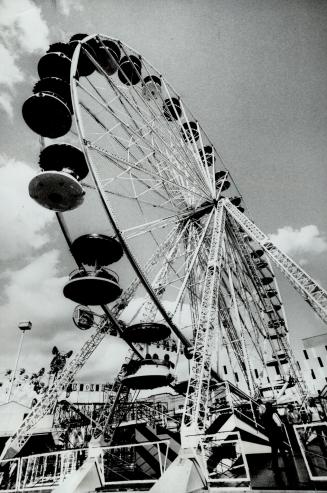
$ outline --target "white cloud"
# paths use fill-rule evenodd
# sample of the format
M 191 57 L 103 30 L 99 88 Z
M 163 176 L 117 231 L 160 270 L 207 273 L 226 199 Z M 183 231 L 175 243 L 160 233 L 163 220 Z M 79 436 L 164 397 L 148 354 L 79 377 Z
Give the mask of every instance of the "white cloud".
M 42 17 L 41 9 L 30 0 L 0 0 L 0 29 L 2 41 L 0 45 L 0 61 L 1 65 L 0 78 L 0 84 L 6 87 L 11 93 L 15 93 L 15 85 L 24 79 L 24 75 L 19 65 L 19 58 L 29 53 L 46 50 L 49 44 L 48 36 L 49 32 L 47 24 Z M 12 98 L 8 98 L 8 92 L 0 93 L 0 105 L 4 108 L 7 115 L 12 119 L 13 111 Z
M 0 83 L 9 86 L 23 80 L 24 76 L 22 72 L 16 63 L 16 57 L 4 46 L 0 45 L 0 58 L 1 64 L 0 79 Z
M 6 271 L 2 276 L 7 282 L 1 293 L 2 301 L 0 309 L 1 368 L 12 368 L 19 339 L 18 322 L 29 319 L 33 323 L 32 331 L 26 334 L 19 366 L 34 371 L 43 366 L 48 367 L 49 363 L 52 358 L 51 351 L 54 344 L 62 351 L 74 350 L 74 356 L 79 352 L 81 347 L 95 330 L 85 331 L 78 330 L 73 323 L 72 316 L 75 304 L 63 296 L 63 287 L 68 278 L 60 276 L 60 252 L 56 249 L 43 254 L 19 270 Z M 112 380 L 122 364 L 128 350 L 128 346 L 124 341 L 116 337 L 106 336 L 77 377 L 81 381 L 102 382 Z
M 1 323 L 7 325 L 8 320 L 24 318 L 22 319 L 36 320 L 40 323 L 52 320 L 56 322 L 72 312 L 73 304 L 63 297 L 62 290 L 67 278 L 58 276 L 59 270 L 59 250 L 52 250 L 41 255 L 21 269 L 14 271 L 7 271 L 1 275 L 7 279 L 7 283 L 2 292 L 2 296 L 4 299 L 4 304 L 1 308 Z
M 73 10 L 79 11 L 83 11 L 83 7 L 80 1 L 81 0 L 59 0 L 57 7 L 62 14 L 66 16 L 68 16 L 71 12 Z
M 13 107 L 12 102 L 13 98 L 12 97 L 9 93 L 5 92 L 4 91 L 1 95 L 0 93 L 0 105 L 5 112 L 12 121 L 13 118 Z
M 27 52 L 31 53 L 46 49 L 49 43 L 48 40 L 49 29 L 46 23 L 42 17 L 41 9 L 34 4 L 31 0 L 3 0 L 0 4 L 0 26 L 7 45 L 13 49 L 18 47 L 22 52 Z
M 0 256 L 0 260 L 5 260 L 24 256 L 36 249 L 43 247 L 49 240 L 48 234 L 44 232 L 44 228 L 54 219 L 54 214 L 38 205 L 29 197 L 28 190 L 28 183 L 35 173 L 26 163 L 9 158 L 4 155 L 0 155 L 0 191 L 1 201 L 3 205 L 0 209 L 0 221 L 3 233 L 1 243 Z
M 291 255 L 301 255 L 301 259 L 302 265 L 306 260 L 303 256 L 303 254 L 318 254 L 327 250 L 327 243 L 326 239 L 319 231 L 318 227 L 315 225 L 308 225 L 298 229 L 294 229 L 290 226 L 286 226 L 278 229 L 276 234 L 271 234 L 270 239 L 284 252 Z
M 52 250 L 41 255 L 19 270 L 8 270 L 1 275 L 2 280 L 5 284 L 1 291 L 0 320 L 1 352 L 1 368 L 12 367 L 19 338 L 17 326 L 20 321 L 31 320 L 33 325 L 31 333 L 27 334 L 24 343 L 24 354 L 20 365 L 36 369 L 47 364 L 51 357 L 51 349 L 54 344 L 66 351 L 65 335 L 68 331 L 67 327 L 74 327 L 71 318 L 74 305 L 63 296 L 62 290 L 67 277 L 61 277 L 59 273 L 60 263 L 59 250 Z

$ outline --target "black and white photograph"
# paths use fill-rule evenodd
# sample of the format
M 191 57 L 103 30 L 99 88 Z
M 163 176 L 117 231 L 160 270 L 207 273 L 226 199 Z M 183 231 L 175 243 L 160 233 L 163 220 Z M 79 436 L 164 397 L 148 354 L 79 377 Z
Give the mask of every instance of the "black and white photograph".
M 43 493 L 184 493 L 266 491 L 327 491 L 327 1 L 319 0 L 0 0 L 0 492 Z

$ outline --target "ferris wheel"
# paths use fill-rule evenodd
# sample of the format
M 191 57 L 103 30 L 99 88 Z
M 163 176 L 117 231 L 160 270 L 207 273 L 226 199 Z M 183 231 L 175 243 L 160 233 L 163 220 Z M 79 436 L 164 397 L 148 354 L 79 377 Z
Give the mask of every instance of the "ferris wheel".
M 60 381 L 40 405 L 40 413 L 51 408 L 60 388 L 68 384 L 109 331 L 119 334 L 130 346 L 132 358 L 124 367 L 119 382 L 127 388 L 136 391 L 177 384 L 181 379 L 188 380 L 183 419 L 184 425 L 205 429 L 211 379 L 230 380 L 253 397 L 266 395 L 278 398 L 288 392 L 301 399 L 307 390 L 290 348 L 286 315 L 271 262 L 275 263 L 315 311 L 326 321 L 327 294 L 305 272 L 283 253 L 247 218 L 241 194 L 209 138 L 177 92 L 147 60 L 122 42 L 104 35 L 85 36 L 74 35 L 68 43 L 54 43 L 40 60 L 38 67 L 40 79 L 34 87 L 33 94 L 23 105 L 23 117 L 30 128 L 43 138 L 39 162 L 41 170 L 30 183 L 29 194 L 42 206 L 55 211 L 77 266 L 64 287 L 64 295 L 80 306 L 75 313 L 75 322 L 81 329 L 96 327 L 89 340 L 64 371 Z

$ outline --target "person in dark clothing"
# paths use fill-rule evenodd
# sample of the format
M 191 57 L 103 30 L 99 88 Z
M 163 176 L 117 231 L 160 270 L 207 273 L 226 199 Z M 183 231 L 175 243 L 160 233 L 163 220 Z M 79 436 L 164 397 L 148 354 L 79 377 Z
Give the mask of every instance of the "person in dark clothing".
M 285 452 L 287 447 L 284 441 L 285 438 L 281 419 L 276 411 L 274 411 L 273 407 L 271 402 L 267 402 L 265 412 L 262 417 L 262 421 L 271 447 L 272 463 L 272 469 L 276 470 L 279 467 L 278 462 L 278 452 L 280 452 L 285 466 L 287 463 L 287 458 Z

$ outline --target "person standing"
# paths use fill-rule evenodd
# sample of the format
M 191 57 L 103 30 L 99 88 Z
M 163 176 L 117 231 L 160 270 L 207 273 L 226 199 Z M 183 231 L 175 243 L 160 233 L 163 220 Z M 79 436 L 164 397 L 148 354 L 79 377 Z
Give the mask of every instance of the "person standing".
M 273 408 L 272 402 L 267 402 L 265 411 L 262 417 L 263 421 L 263 425 L 265 429 L 271 448 L 272 463 L 271 465 L 274 470 L 279 469 L 278 460 L 278 453 L 280 452 L 282 456 L 285 467 L 287 462 L 285 451 L 287 447 L 284 441 L 285 440 L 282 422 L 277 412 Z
M 299 411 L 295 408 L 293 404 L 289 404 L 287 407 L 286 416 L 286 428 L 290 442 L 290 444 L 293 450 L 293 454 L 295 452 L 299 452 L 299 448 L 294 428 L 294 425 L 300 424 L 301 422 L 301 415 Z

